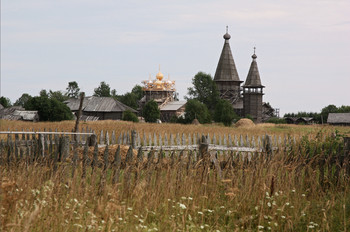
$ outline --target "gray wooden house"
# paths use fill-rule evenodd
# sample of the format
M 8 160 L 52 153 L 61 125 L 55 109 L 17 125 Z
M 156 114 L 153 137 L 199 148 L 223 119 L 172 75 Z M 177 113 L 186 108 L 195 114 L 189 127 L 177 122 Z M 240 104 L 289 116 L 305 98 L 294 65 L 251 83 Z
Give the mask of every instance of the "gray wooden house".
M 328 124 L 335 125 L 339 125 L 350 126 L 350 113 L 329 113 L 327 121 Z
M 89 97 L 85 97 L 83 104 L 82 111 L 82 119 L 88 120 L 91 119 L 92 121 L 99 120 L 121 120 L 125 111 L 128 110 L 136 114 L 137 114 L 137 111 L 111 97 L 99 97 L 91 96 Z M 72 98 L 64 102 L 70 108 L 72 112 L 76 114 L 79 109 L 80 99 Z
M 10 120 L 14 120 L 27 121 L 35 122 L 39 121 L 39 118 L 38 111 L 26 111 L 23 107 L 19 106 L 12 106 L 14 107 L 5 108 L 1 108 L 0 111 L 0 119 Z
M 160 108 L 161 117 L 161 121 L 165 122 L 169 122 L 170 120 L 173 116 L 180 117 L 184 116 L 185 108 L 187 102 L 185 101 L 171 101 L 173 102 L 169 102 L 165 105 Z

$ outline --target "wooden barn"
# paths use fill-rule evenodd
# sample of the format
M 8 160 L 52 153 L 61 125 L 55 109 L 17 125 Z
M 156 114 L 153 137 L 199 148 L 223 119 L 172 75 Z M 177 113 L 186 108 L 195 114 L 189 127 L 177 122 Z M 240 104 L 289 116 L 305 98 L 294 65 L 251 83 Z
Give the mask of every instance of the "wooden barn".
M 184 115 L 186 103 L 188 102 L 184 101 L 171 101 L 173 102 L 168 102 L 167 104 L 160 108 L 161 116 L 161 121 L 165 122 L 169 122 L 172 117 L 175 116 L 178 118 L 179 117 L 183 115 Z
M 339 125 L 350 126 L 350 113 L 329 113 L 327 121 L 328 124 L 335 125 Z
M 17 106 L 12 106 L 14 107 L 5 108 L 1 108 L 0 106 L 0 119 L 10 120 L 14 120 L 27 121 L 35 122 L 39 121 L 39 118 L 38 111 L 26 111 L 23 107 Z
M 83 104 L 82 111 L 82 119 L 88 120 L 91 119 L 92 121 L 99 120 L 121 120 L 123 116 L 123 112 L 127 110 L 137 114 L 137 111 L 129 107 L 115 99 L 111 97 L 99 97 L 91 96 L 89 97 L 85 97 Z M 72 98 L 66 101 L 65 100 L 66 105 L 70 108 L 72 112 L 76 114 L 79 109 L 80 99 Z

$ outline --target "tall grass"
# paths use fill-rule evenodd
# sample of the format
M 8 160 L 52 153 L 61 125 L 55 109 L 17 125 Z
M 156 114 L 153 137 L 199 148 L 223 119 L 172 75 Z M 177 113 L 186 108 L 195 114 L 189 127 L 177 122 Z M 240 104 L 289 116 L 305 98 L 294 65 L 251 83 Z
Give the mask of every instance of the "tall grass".
M 327 137 L 325 141 L 309 140 L 305 137 L 302 142 L 291 147 L 279 150 L 272 155 L 264 154 L 254 156 L 250 161 L 241 154 L 227 154 L 221 158 L 222 178 L 218 176 L 218 170 L 204 159 L 195 161 L 184 154 L 180 159 L 179 154 L 175 155 L 175 161 L 168 157 L 162 159 L 154 158 L 153 153 L 148 154 L 149 159 L 137 164 L 135 158 L 130 165 L 122 169 L 117 184 L 112 183 L 113 170 L 109 169 L 105 175 L 102 169 L 88 169 L 86 177 L 82 178 L 81 162 L 73 177 L 71 175 L 71 163 L 61 163 L 55 173 L 50 166 L 38 161 L 31 164 L 23 162 L 1 167 L 1 228 L 5 231 L 345 231 L 350 229 L 350 204 L 348 163 L 339 163 L 337 158 L 343 154 L 339 137 Z
M 104 120 L 106 121 L 86 122 L 80 122 L 80 131 L 87 128 L 94 130 L 98 136 L 102 130 L 104 132 L 109 131 L 110 136 L 113 129 L 119 136 L 119 133 L 129 132 L 132 130 L 136 130 L 142 137 L 145 132 L 147 137 L 149 133 L 164 134 L 164 133 L 171 134 L 183 133 L 187 135 L 196 133 L 203 134 L 214 134 L 223 136 L 224 134 L 257 136 L 266 134 L 280 136 L 289 135 L 298 137 L 307 135 L 312 136 L 316 135 L 321 129 L 324 134 L 328 134 L 336 129 L 342 133 L 350 135 L 350 127 L 339 127 L 316 125 L 303 126 L 280 124 L 276 125 L 270 123 L 258 124 L 252 127 L 226 127 L 222 125 L 215 124 L 209 125 L 189 125 L 165 123 L 161 124 L 147 123 L 137 123 L 121 121 Z M 56 131 L 54 130 L 70 132 L 74 127 L 75 121 L 51 122 L 42 122 L 34 123 L 30 122 L 12 121 L 0 120 L 0 130 L 3 131 L 22 131 L 33 130 L 38 131 L 48 130 Z M 4 138 L 7 136 L 1 136 Z

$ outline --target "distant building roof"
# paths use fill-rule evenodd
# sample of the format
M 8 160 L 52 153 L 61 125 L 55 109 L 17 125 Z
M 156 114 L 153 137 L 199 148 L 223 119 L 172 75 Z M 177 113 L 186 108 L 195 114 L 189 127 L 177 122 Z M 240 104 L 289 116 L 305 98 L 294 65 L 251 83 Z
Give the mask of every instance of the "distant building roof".
M 172 101 L 174 102 L 170 102 L 162 107 L 160 110 L 161 111 L 176 111 L 182 107 L 188 102 L 184 101 Z
M 38 121 L 39 119 L 38 111 L 25 111 L 25 109 L 19 106 L 12 106 L 14 107 L 4 108 L 0 109 L 0 118 L 8 120 L 14 120 L 33 121 Z
M 242 82 L 239 78 L 236 66 L 234 61 L 229 43 L 229 39 L 232 37 L 230 36 L 227 31 L 224 37 L 225 41 L 224 44 L 220 57 L 215 74 L 214 79 L 214 81 L 231 81 Z
M 257 56 L 256 57 L 255 51 L 254 54 L 252 56 L 253 60 L 252 62 L 248 73 L 247 78 L 243 86 L 244 87 L 264 87 L 261 83 L 260 75 L 259 72 L 256 60 Z
M 85 97 L 83 104 L 82 110 L 86 112 L 123 112 L 127 110 L 129 110 L 132 112 L 136 113 L 137 111 L 126 105 L 111 97 L 99 97 L 92 96 L 88 97 Z M 65 102 L 69 108 L 73 111 L 79 111 L 80 99 L 72 98 L 65 101 Z
M 350 113 L 329 113 L 327 121 L 327 123 L 334 124 L 350 124 Z
M 28 111 L 16 110 L 13 114 L 13 115 L 17 115 L 21 117 L 22 120 L 27 121 L 35 121 L 39 120 L 38 111 Z

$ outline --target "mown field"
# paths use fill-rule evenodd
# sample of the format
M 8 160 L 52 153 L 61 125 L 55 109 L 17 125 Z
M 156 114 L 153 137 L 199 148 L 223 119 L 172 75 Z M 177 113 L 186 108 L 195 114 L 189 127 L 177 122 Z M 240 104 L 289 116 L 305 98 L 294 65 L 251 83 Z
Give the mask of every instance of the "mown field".
M 152 153 L 144 154 L 144 160 L 138 160 L 135 156 L 130 160 L 125 159 L 127 147 L 122 147 L 121 164 L 119 169 L 113 169 L 113 162 L 106 166 L 94 167 L 88 164 L 86 170 L 82 167 L 84 160 L 79 158 L 74 172 L 71 158 L 54 168 L 51 163 L 44 160 L 33 160 L 29 162 L 18 159 L 11 163 L 1 163 L 1 187 L 0 200 L 1 204 L 0 227 L 3 231 L 346 231 L 350 229 L 350 207 L 349 154 L 344 153 L 344 143 L 342 137 L 350 132 L 350 127 L 305 126 L 263 124 L 246 128 L 225 127 L 218 125 L 193 125 L 132 123 L 107 121 L 105 122 L 82 123 L 82 128 L 88 127 L 96 131 L 129 131 L 133 129 L 141 133 L 179 133 L 271 135 L 289 135 L 303 138 L 296 143 L 270 153 L 253 154 L 251 161 L 245 158 L 239 153 L 226 153 L 221 168 L 222 173 L 220 178 L 217 169 L 205 155 L 199 160 L 191 160 L 190 152 L 182 156 L 177 152 L 171 157 Z M 75 122 L 45 123 L 32 123 L 0 121 L 0 130 L 48 130 L 71 131 Z M 9 154 L 6 148 L 0 151 L 3 158 Z M 120 173 L 115 177 L 116 170 Z

